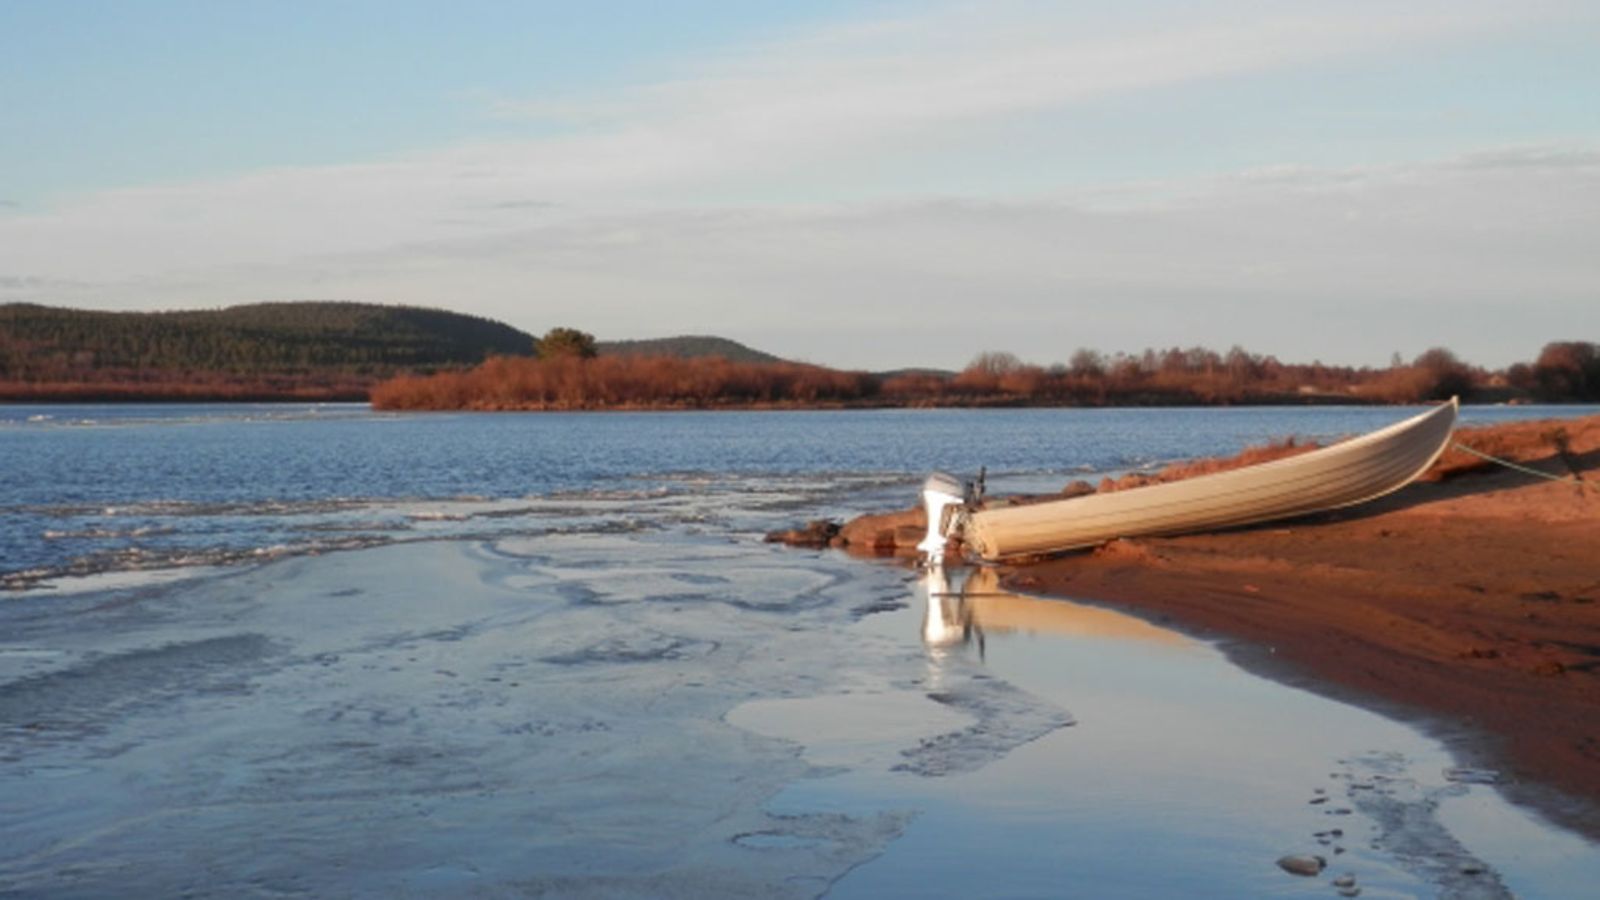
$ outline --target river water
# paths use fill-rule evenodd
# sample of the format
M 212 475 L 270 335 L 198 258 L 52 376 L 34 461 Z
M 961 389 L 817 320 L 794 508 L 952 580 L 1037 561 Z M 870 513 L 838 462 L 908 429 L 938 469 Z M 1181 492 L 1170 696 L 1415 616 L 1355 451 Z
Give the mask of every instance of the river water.
M 1240 672 L 1210 647 L 1104 610 L 935 584 L 898 565 L 763 545 L 760 534 L 802 520 L 907 505 L 926 470 L 988 471 L 994 490 L 1046 489 L 1291 435 L 1328 439 L 1393 423 L 1409 411 L 1359 408 L 386 415 L 353 405 L 0 407 L 0 706 L 0 890 L 58 895 L 173 894 L 676 896 L 1340 896 L 1577 896 L 1600 875 L 1600 849 L 1508 805 L 1414 729 Z M 1589 409 L 1467 408 L 1466 423 L 1586 413 Z M 1323 874 L 1291 876 L 1274 863 L 1290 853 L 1327 859 Z

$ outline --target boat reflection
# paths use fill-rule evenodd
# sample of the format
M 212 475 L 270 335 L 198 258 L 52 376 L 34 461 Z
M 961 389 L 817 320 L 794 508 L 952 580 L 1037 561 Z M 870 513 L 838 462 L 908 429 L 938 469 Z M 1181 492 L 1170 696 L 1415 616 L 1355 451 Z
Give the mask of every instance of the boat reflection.
M 922 586 L 927 600 L 922 629 L 923 643 L 934 656 L 941 656 L 959 646 L 976 644 L 981 655 L 986 653 L 988 635 L 1014 633 L 1132 641 L 1177 647 L 1194 645 L 1196 641 L 1176 632 L 1164 629 L 1127 614 L 1064 600 L 1035 598 L 1001 589 L 997 569 L 935 566 L 925 570 Z

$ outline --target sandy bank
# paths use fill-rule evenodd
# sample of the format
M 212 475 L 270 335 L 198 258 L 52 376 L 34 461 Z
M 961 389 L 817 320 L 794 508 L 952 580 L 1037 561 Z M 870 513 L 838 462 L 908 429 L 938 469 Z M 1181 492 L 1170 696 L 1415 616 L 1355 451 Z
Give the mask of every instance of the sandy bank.
M 1425 480 L 1368 506 L 1278 524 L 1215 534 L 1128 541 L 1003 570 L 1012 589 L 1101 602 L 1225 641 L 1232 656 L 1250 668 L 1340 697 L 1425 719 L 1473 763 L 1501 769 L 1508 793 L 1595 837 L 1600 832 L 1600 417 L 1460 430 L 1456 440 L 1556 475 L 1578 475 L 1588 486 L 1552 482 L 1485 464 L 1456 450 L 1446 455 Z M 893 547 L 897 533 L 911 537 L 918 515 L 902 514 L 862 519 L 844 526 L 853 549 Z
M 1280 525 L 1217 534 L 1118 542 L 1098 550 L 1010 569 L 1008 583 L 1030 591 L 1098 600 L 1242 643 L 1231 649 L 1242 662 L 1294 679 L 1310 678 L 1339 693 L 1396 705 L 1433 717 L 1475 761 L 1505 770 L 1510 792 L 1593 836 L 1600 831 L 1600 615 L 1600 489 L 1555 483 L 1512 471 L 1475 469 L 1463 453 L 1441 459 L 1440 472 L 1457 475 L 1416 484 L 1374 505 Z M 1511 455 L 1539 469 L 1600 484 L 1600 416 L 1563 424 L 1568 436 L 1566 454 L 1544 438 L 1555 426 L 1533 422 L 1461 432 L 1460 441 Z

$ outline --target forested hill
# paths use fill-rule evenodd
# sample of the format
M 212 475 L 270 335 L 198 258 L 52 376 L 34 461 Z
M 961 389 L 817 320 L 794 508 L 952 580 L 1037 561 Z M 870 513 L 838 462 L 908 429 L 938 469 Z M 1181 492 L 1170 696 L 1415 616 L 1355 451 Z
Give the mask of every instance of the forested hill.
M 763 363 L 780 362 L 780 358 L 725 338 L 709 336 L 679 336 L 659 339 L 612 341 L 602 341 L 597 344 L 599 355 L 673 357 L 683 359 L 718 357 L 737 363 Z
M 199 371 L 239 375 L 301 373 L 316 371 L 387 374 L 399 369 L 476 364 L 492 354 L 531 354 L 533 337 L 517 329 L 485 318 L 432 309 L 343 302 L 257 303 L 213 310 L 158 312 L 101 312 L 18 304 L 0 305 L 0 380 L 32 382 L 87 379 L 119 371 L 172 372 Z

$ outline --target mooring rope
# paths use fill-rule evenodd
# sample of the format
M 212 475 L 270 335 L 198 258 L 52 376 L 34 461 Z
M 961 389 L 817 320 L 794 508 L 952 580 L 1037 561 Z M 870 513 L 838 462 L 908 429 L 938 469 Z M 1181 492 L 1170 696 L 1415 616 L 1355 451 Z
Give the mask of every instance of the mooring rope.
M 1561 483 L 1577 484 L 1580 488 L 1589 487 L 1600 490 L 1600 483 L 1585 482 L 1575 475 L 1567 476 L 1560 476 L 1538 470 L 1501 458 L 1482 452 L 1458 442 L 1453 441 L 1452 446 L 1459 450 L 1489 462 L 1531 475 Z

